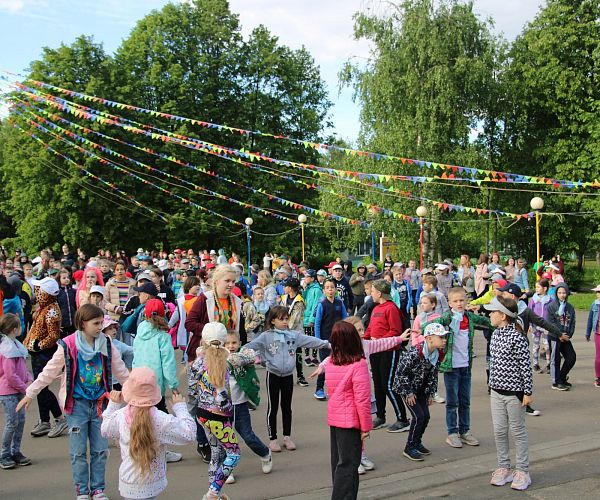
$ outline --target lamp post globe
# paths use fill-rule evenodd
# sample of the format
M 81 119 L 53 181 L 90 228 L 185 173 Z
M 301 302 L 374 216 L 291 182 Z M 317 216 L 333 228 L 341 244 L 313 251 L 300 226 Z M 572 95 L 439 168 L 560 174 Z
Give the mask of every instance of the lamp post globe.
M 421 205 L 421 206 L 418 207 L 416 211 L 417 216 L 421 218 L 425 217 L 427 214 L 427 209 L 426 207 Z
M 544 205 L 544 200 L 540 197 L 535 197 L 531 199 L 530 204 L 531 208 L 535 211 L 538 211 L 543 209 Z
M 302 224 L 306 223 L 307 219 L 307 216 L 304 214 L 299 214 L 298 217 L 298 221 Z
M 253 223 L 254 222 L 252 218 L 250 217 L 249 217 L 245 219 L 245 223 L 247 226 L 251 226 Z

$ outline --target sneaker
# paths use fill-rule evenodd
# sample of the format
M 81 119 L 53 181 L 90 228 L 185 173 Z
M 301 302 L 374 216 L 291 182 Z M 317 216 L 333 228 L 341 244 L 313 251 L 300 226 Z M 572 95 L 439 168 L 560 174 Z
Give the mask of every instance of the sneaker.
M 414 447 L 421 455 L 431 455 L 431 454 L 430 450 L 425 447 L 421 442 Z
M 409 430 L 410 426 L 410 422 L 408 421 L 403 421 L 397 420 L 395 423 L 390 426 L 387 430 L 387 432 L 394 433 L 404 432 Z
M 446 439 L 446 443 L 450 446 L 454 448 L 462 448 L 463 446 L 462 442 L 457 432 L 452 434 L 449 434 Z
M 541 373 L 542 371 L 542 370 L 538 364 L 534 364 L 536 365 L 533 365 L 532 370 L 536 373 Z M 497 469 L 500 470 L 502 469 Z
M 564 382 L 564 384 L 562 385 L 564 385 L 570 389 L 571 387 L 572 389 L 572 384 L 568 382 Z
M 373 420 L 372 425 L 372 429 L 374 430 L 386 427 L 386 425 L 385 418 L 381 418 L 377 417 Z
M 36 437 L 40 437 L 48 434 L 51 428 L 50 423 L 48 422 L 43 422 L 40 420 L 34 427 L 30 432 L 31 436 Z
M 235 478 L 233 474 L 230 474 L 227 478 L 225 482 L 225 484 L 234 484 L 236 482 Z
M 599 387 L 600 389 L 600 378 L 597 378 L 594 383 L 595 388 L 596 387 Z
M 433 399 L 434 402 L 440 404 L 444 404 L 446 400 L 445 399 L 445 398 L 441 396 L 437 393 L 435 393 Z
M 89 500 L 90 498 L 90 496 L 86 494 L 85 495 L 81 494 L 83 495 L 77 495 L 76 500 Z
M 543 373 L 548 374 L 550 374 L 551 373 L 550 366 L 546 366 L 546 367 L 543 371 Z
M 308 387 L 309 385 L 309 384 L 304 377 L 299 377 L 297 381 L 297 385 L 301 386 L 302 387 Z
M 21 466 L 26 466 L 31 465 L 32 461 L 28 457 L 24 456 L 20 451 L 12 456 L 12 458 L 16 465 Z
M 324 390 L 322 389 L 317 389 L 314 394 L 314 397 L 319 400 L 322 401 L 326 401 L 327 399 L 327 397 Z
M 359 464 L 358 469 L 358 474 L 360 475 L 364 475 L 366 472 L 366 470 L 362 464 Z
M 314 366 L 313 361 L 310 357 L 305 357 L 304 360 L 305 365 L 309 367 L 310 367 Z
M 296 450 L 296 446 L 289 436 L 284 436 L 283 439 L 283 445 L 288 451 L 292 451 Z
M 262 471 L 264 474 L 268 474 L 271 472 L 272 468 L 272 455 L 270 451 L 269 454 L 265 457 L 261 457 L 261 465 Z
M 479 441 L 473 436 L 470 430 L 469 430 L 465 433 L 460 435 L 460 440 L 464 443 L 470 446 L 477 446 L 479 445 Z
M 552 389 L 562 391 L 568 391 L 569 389 L 569 387 L 563 384 L 552 384 Z
M 109 499 L 108 495 L 107 497 L 103 490 L 97 490 L 93 492 L 90 497 L 91 500 L 109 500 Z
M 55 419 L 47 435 L 50 438 L 55 438 L 60 436 L 65 433 L 68 429 L 68 425 L 66 420 L 64 416 L 59 418 Z
M 12 469 L 16 467 L 16 463 L 15 462 L 11 457 L 6 457 L 8 458 L 0 459 L 0 468 L 5 469 Z
M 528 472 L 516 470 L 514 476 L 511 486 L 512 489 L 519 490 L 524 490 L 528 488 L 532 483 L 531 478 Z
M 526 415 L 533 416 L 539 416 L 541 415 L 541 411 L 536 409 L 533 409 L 531 406 L 527 405 L 526 408 Z
M 198 454 L 201 458 L 204 463 L 210 463 L 211 457 L 211 451 L 210 446 L 209 444 L 201 445 L 199 442 L 197 445 L 197 452 Z
M 278 453 L 282 451 L 282 450 L 277 440 L 271 440 L 269 444 L 269 450 L 270 448 L 271 452 L 275 452 Z
M 424 459 L 422 455 L 415 448 L 411 448 L 405 447 L 403 454 L 404 456 L 413 461 L 423 461 Z
M 513 475 L 509 469 L 500 467 L 493 472 L 492 477 L 489 484 L 496 486 L 502 486 L 508 483 L 513 481 Z
M 167 449 L 166 454 L 166 462 L 169 463 L 173 463 L 178 462 L 182 460 L 182 454 L 180 453 L 169 451 Z
M 317 366 L 318 366 L 320 362 L 319 361 L 315 356 L 312 360 L 312 366 L 316 367 Z
M 374 470 L 375 469 L 375 465 L 373 461 L 369 459 L 366 455 L 362 455 L 361 460 L 361 464 L 366 471 Z

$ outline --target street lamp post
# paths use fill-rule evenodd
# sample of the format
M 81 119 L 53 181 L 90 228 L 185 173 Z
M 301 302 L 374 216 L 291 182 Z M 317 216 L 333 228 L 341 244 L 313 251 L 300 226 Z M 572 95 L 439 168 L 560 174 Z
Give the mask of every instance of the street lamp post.
M 248 279 L 251 279 L 251 237 L 250 228 L 254 221 L 251 217 L 245 219 L 247 239 L 247 267 Z
M 536 223 L 536 262 L 539 267 L 540 264 L 540 210 L 542 210 L 544 206 L 544 200 L 540 197 L 535 197 L 531 199 L 530 204 L 531 208 L 535 211 Z M 538 276 L 537 271 L 535 276 Z
M 417 208 L 416 212 L 418 217 L 419 217 L 420 229 L 419 248 L 420 246 L 420 268 L 422 271 L 424 265 L 423 258 L 423 251 L 424 229 L 424 218 L 427 214 L 427 208 L 421 205 Z
M 305 261 L 305 241 L 304 232 L 305 224 L 307 221 L 307 217 L 305 214 L 301 214 L 299 215 L 298 216 L 298 220 L 300 224 L 301 229 L 301 233 L 302 255 L 302 261 Z
M 376 259 L 375 256 L 375 242 L 374 219 L 377 212 L 375 208 L 371 206 L 368 210 L 368 211 L 371 217 L 370 220 L 370 225 L 371 247 L 371 259 L 374 264 Z

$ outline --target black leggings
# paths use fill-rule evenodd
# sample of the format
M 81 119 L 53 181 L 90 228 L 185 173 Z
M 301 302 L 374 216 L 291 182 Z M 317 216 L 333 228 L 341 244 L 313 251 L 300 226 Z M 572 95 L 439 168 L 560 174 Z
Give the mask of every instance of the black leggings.
M 294 385 L 293 378 L 293 374 L 281 377 L 267 371 L 266 380 L 268 400 L 267 421 L 267 427 L 270 440 L 277 440 L 277 416 L 281 393 L 281 408 L 283 428 L 283 436 L 291 436 L 292 414 L 292 407 L 291 409 L 293 390 Z
M 402 400 L 399 394 L 392 390 L 392 385 L 400 356 L 403 354 L 398 350 L 396 351 L 388 351 L 372 354 L 370 355 L 370 359 L 373 382 L 377 408 L 377 417 L 385 419 L 386 403 L 386 395 L 390 400 L 397 420 L 407 421 L 406 409 Z
M 424 393 L 418 393 L 416 396 L 416 401 L 413 406 L 407 405 L 408 410 L 411 414 L 411 423 L 407 440 L 407 448 L 413 448 L 422 443 L 422 437 L 426 429 L 430 419 L 428 400 Z
M 50 412 L 56 418 L 60 417 L 62 413 L 55 394 L 46 387 L 40 391 L 37 397 L 40 419 L 43 422 L 50 422 Z M 31 361 L 33 376 L 35 380 L 42 371 L 53 356 L 57 349 L 57 346 L 52 348 L 37 352 L 31 352 Z

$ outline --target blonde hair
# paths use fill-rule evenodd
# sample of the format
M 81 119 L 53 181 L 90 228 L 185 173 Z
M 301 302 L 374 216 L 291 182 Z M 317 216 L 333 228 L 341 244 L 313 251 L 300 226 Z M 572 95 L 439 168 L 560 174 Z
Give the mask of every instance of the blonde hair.
M 208 374 L 208 378 L 215 388 L 222 388 L 225 384 L 225 374 L 227 367 L 227 360 L 229 353 L 224 347 L 210 343 L 203 342 L 205 362 Z
M 219 280 L 223 279 L 226 275 L 231 274 L 237 275 L 237 270 L 232 266 L 227 264 L 223 264 L 216 267 L 212 275 L 213 285 L 216 289 L 216 284 Z
M 269 284 L 273 282 L 273 279 L 269 271 L 263 269 L 263 270 L 259 271 L 259 272 L 257 276 L 257 283 L 262 287 L 264 287 Z
M 139 482 L 143 482 L 151 473 L 151 464 L 158 454 L 158 444 L 155 435 L 154 425 L 152 420 L 151 411 L 152 407 L 130 407 L 133 411 L 133 418 L 130 427 L 130 434 L 129 453 L 134 464 L 140 475 Z

